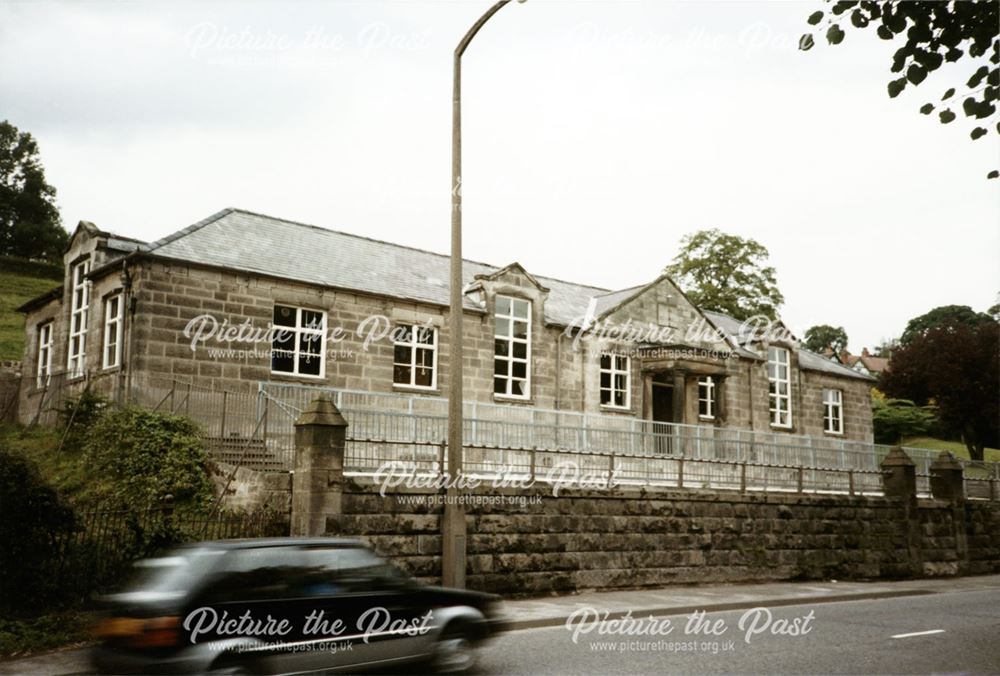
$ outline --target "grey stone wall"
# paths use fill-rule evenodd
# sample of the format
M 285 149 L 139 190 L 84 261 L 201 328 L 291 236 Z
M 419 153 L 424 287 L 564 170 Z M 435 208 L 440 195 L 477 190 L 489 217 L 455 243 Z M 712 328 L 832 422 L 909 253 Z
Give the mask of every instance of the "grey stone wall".
M 270 473 L 258 472 L 245 467 L 235 467 L 229 464 L 218 462 L 212 462 L 209 467 L 211 479 L 215 488 L 216 494 L 223 493 L 221 505 L 229 509 L 252 512 L 258 510 L 267 510 L 286 515 L 291 514 L 291 474 L 286 472 L 278 473 Z
M 883 498 L 683 491 L 631 492 L 568 491 L 554 498 L 549 490 L 539 488 L 528 491 L 479 490 L 477 496 L 513 499 L 513 504 L 467 504 L 468 586 L 515 596 L 595 589 L 656 587 L 671 584 L 819 579 L 863 579 L 1000 572 L 1000 504 L 977 503 L 955 508 L 946 503 L 922 500 L 919 507 Z M 442 508 L 431 494 L 400 490 L 381 497 L 369 482 L 348 480 L 343 497 L 343 513 L 328 519 L 327 530 L 330 535 L 359 536 L 425 581 L 436 582 L 441 570 L 439 524 Z
M 110 392 L 153 386 L 165 387 L 175 380 L 218 390 L 252 391 L 258 381 L 295 382 L 377 392 L 410 391 L 392 383 L 393 346 L 387 338 L 366 347 L 356 332 L 363 321 L 374 315 L 386 316 L 392 324 L 427 322 L 439 328 L 437 388 L 420 394 L 446 397 L 450 361 L 445 308 L 186 264 L 138 258 L 130 262 L 136 315 L 126 320 L 127 369 L 99 369 L 102 344 L 103 298 L 123 284 L 117 270 L 93 282 L 89 317 L 88 368 Z M 650 415 L 645 379 L 652 368 L 675 368 L 679 360 L 669 358 L 643 366 L 640 359 L 632 358 L 631 407 L 624 413 L 601 407 L 599 399 L 599 355 L 602 350 L 635 347 L 610 341 L 584 341 L 577 351 L 562 327 L 545 326 L 542 313 L 548 293 L 515 266 L 480 281 L 483 303 L 481 311 L 467 310 L 464 325 L 465 397 L 480 402 L 504 401 L 513 405 L 645 417 Z M 217 341 L 192 351 L 185 329 L 194 318 L 207 314 L 234 327 L 247 320 L 260 329 L 269 325 L 275 303 L 325 310 L 329 328 L 342 327 L 345 337 L 335 345 L 328 342 L 325 378 L 313 378 L 271 373 L 266 343 L 232 345 Z M 493 313 L 497 294 L 514 295 L 533 301 L 531 398 L 526 401 L 497 399 L 493 393 Z M 715 369 L 725 377 L 719 426 L 770 431 L 765 364 L 757 360 L 696 357 L 685 360 L 684 367 Z M 804 434 L 822 434 L 822 408 L 816 402 L 823 381 L 835 380 L 845 392 L 845 439 L 871 440 L 871 421 L 867 382 L 797 370 L 793 349 L 793 429 L 776 431 Z M 682 339 L 699 315 L 667 278 L 615 311 L 608 321 L 644 325 L 666 322 Z M 58 371 L 66 368 L 69 289 L 63 297 L 29 314 L 24 362 L 28 371 L 37 367 L 37 325 L 55 318 L 53 368 Z M 697 373 L 689 373 L 684 381 L 686 400 L 682 422 L 697 423 Z M 66 259 L 67 265 L 87 252 L 100 260 L 99 241 L 80 233 Z M 21 411 L 31 411 L 39 393 L 33 380 L 26 379 L 21 391 Z M 730 349 L 724 343 L 694 340 L 693 347 L 723 351 Z M 207 347 L 237 350 L 211 354 Z

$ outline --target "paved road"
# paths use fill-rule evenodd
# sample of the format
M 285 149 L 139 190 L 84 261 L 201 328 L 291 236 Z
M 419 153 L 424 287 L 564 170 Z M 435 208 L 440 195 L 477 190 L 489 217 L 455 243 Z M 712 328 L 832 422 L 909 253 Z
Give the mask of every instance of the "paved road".
M 1000 674 L 1000 591 L 942 593 L 926 596 L 771 608 L 771 623 L 765 628 L 766 614 L 748 617 L 741 632 L 738 623 L 747 610 L 706 614 L 711 623 L 722 619 L 727 628 L 721 636 L 685 636 L 687 616 L 669 617 L 674 629 L 667 635 L 599 636 L 600 624 L 580 625 L 575 644 L 572 632 L 563 627 L 522 630 L 505 635 L 484 649 L 478 671 L 481 676 L 496 674 L 784 674 L 924 674 L 935 673 Z M 798 618 L 799 636 L 770 634 L 773 627 L 791 629 Z M 764 629 L 745 640 L 746 628 Z
M 686 634 L 688 615 L 657 617 L 653 630 L 629 635 L 601 634 L 599 622 L 577 623 L 577 642 L 573 642 L 573 632 L 563 626 L 520 630 L 505 635 L 484 647 L 476 676 L 536 674 L 604 674 L 911 674 L 948 673 L 977 674 L 1000 674 L 1000 588 L 961 590 L 961 579 L 958 590 L 895 598 L 771 607 L 770 622 L 766 612 L 745 617 L 742 631 L 739 625 L 747 610 L 706 613 L 704 619 L 709 629 L 721 621 L 726 629 L 718 635 Z M 70 650 L 32 658 L 0 663 L 0 674 L 58 674 L 87 673 L 84 651 Z M 798 633 L 772 635 L 773 628 Z M 638 626 L 623 624 L 618 627 L 634 631 Z M 646 615 L 635 613 L 633 620 L 647 619 Z M 605 595 L 607 602 L 619 595 Z M 755 631 L 746 641 L 748 628 Z M 616 626 L 602 625 L 614 632 Z

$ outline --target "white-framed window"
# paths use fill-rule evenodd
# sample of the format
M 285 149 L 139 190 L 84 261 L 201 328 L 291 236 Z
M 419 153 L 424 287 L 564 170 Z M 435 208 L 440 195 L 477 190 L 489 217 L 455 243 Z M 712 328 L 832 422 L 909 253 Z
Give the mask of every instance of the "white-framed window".
M 123 332 L 123 295 L 120 291 L 109 296 L 105 300 L 104 333 L 104 339 L 102 367 L 106 369 L 119 367 L 121 363 L 121 347 Z
M 39 388 L 44 387 L 48 384 L 51 374 L 53 334 L 53 323 L 50 321 L 38 327 L 37 345 L 38 349 L 37 356 L 37 367 L 36 371 L 37 385 Z
M 790 373 L 790 354 L 788 349 L 779 347 L 768 347 L 768 368 L 770 422 L 772 426 L 790 428 L 792 423 L 790 388 L 791 384 Z
M 716 396 L 717 390 L 715 378 L 711 376 L 705 376 L 698 379 L 698 410 L 700 419 L 709 420 L 714 420 L 716 416 Z
M 274 308 L 273 321 L 271 372 L 311 377 L 325 377 L 325 359 L 326 313 L 318 310 L 276 304 Z
M 70 377 L 76 377 L 84 374 L 86 367 L 86 344 L 90 289 L 90 282 L 85 278 L 90 270 L 91 260 L 88 258 L 75 264 L 71 270 L 71 306 L 69 334 L 67 367 Z
M 527 399 L 530 395 L 531 318 L 531 301 L 505 296 L 496 296 L 495 331 L 494 388 L 495 395 L 514 398 Z
M 394 346 L 393 383 L 400 386 L 425 389 L 435 389 L 437 385 L 437 331 L 433 328 L 425 326 L 400 325 L 393 331 Z
M 843 434 L 843 400 L 842 391 L 838 389 L 823 389 L 823 395 L 824 417 L 824 431 L 833 434 Z
M 626 409 L 630 407 L 631 376 L 630 357 L 609 353 L 602 353 L 600 357 L 600 404 L 605 407 Z

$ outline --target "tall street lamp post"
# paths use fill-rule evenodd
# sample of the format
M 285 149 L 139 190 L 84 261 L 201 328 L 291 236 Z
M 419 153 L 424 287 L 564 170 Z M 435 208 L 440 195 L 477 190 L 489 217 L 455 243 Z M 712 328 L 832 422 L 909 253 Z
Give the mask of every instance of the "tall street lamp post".
M 456 485 L 462 470 L 463 454 L 463 314 L 461 176 L 461 58 L 469 44 L 485 23 L 511 0 L 499 0 L 475 22 L 458 44 L 454 52 L 453 67 L 452 195 L 451 226 L 449 341 L 450 352 L 449 365 L 449 396 L 447 450 L 447 471 L 450 478 L 444 510 L 442 553 L 442 581 L 445 586 L 465 587 L 466 537 L 465 514 L 464 505 L 460 504 L 460 490 Z

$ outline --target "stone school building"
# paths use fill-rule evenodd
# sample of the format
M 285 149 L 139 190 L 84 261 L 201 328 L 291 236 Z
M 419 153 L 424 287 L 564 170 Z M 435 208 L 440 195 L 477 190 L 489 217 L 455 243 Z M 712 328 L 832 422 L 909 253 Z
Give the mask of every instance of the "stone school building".
M 130 391 L 182 382 L 228 391 L 255 391 L 260 381 L 290 382 L 372 392 L 395 392 L 443 398 L 448 396 L 449 343 L 447 329 L 449 256 L 235 209 L 226 209 L 158 241 L 147 243 L 110 234 L 81 221 L 66 252 L 64 285 L 22 305 L 27 333 L 19 408 L 21 421 L 30 421 L 56 380 L 62 385 L 86 383 L 110 396 L 127 399 Z M 466 399 L 502 405 L 631 417 L 654 421 L 867 441 L 873 439 L 869 391 L 874 379 L 808 351 L 780 323 L 744 322 L 695 307 L 667 276 L 633 288 L 609 290 L 539 276 L 515 263 L 503 266 L 464 261 L 464 383 Z

